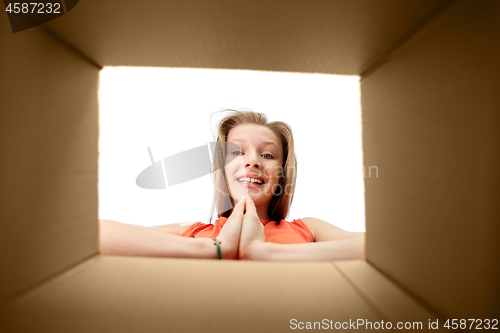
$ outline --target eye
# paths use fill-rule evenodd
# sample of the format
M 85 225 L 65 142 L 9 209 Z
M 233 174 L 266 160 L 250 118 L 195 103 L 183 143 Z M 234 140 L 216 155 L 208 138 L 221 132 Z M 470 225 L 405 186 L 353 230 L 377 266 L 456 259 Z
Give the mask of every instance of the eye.
M 270 154 L 262 154 L 262 156 L 266 159 L 273 159 L 273 156 Z
M 234 151 L 232 154 L 236 156 L 242 156 L 242 152 L 240 151 Z

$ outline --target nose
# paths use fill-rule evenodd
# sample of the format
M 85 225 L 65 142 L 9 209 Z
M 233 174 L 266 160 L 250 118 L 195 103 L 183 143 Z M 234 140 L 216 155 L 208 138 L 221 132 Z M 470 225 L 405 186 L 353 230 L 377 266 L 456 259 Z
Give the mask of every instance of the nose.
M 261 165 L 257 158 L 256 159 L 255 154 L 248 154 L 244 157 L 246 157 L 244 161 L 245 165 L 245 167 L 252 167 L 258 169 L 262 166 Z

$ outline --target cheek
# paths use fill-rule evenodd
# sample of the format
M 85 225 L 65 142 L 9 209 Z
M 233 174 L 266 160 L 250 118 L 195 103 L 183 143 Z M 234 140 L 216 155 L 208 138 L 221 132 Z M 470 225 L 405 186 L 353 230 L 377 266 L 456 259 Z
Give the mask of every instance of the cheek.
M 240 167 L 241 163 L 240 162 L 239 164 L 237 160 L 233 160 L 233 161 L 225 165 L 224 170 L 225 168 L 226 177 L 230 178 L 231 176 L 235 174 L 239 167 Z
M 270 166 L 266 167 L 265 171 L 267 176 L 271 183 L 278 183 L 281 176 L 281 167 L 277 165 L 273 165 L 275 166 Z

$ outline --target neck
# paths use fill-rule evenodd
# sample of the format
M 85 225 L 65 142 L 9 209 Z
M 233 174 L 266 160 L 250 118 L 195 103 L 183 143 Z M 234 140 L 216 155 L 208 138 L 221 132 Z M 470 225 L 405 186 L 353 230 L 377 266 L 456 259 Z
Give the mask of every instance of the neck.
M 265 206 L 257 207 L 256 206 L 257 213 L 259 217 L 259 219 L 264 219 L 262 220 L 270 221 L 271 220 L 268 213 L 268 205 Z

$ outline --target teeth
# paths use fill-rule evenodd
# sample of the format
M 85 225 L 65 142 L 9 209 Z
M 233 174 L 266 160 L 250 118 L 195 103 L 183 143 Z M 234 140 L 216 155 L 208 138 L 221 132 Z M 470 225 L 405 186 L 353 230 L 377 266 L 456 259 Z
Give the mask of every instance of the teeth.
M 242 182 L 251 183 L 249 182 L 261 184 L 263 183 L 263 181 L 256 179 L 247 177 L 244 177 L 237 179 L 239 182 Z

